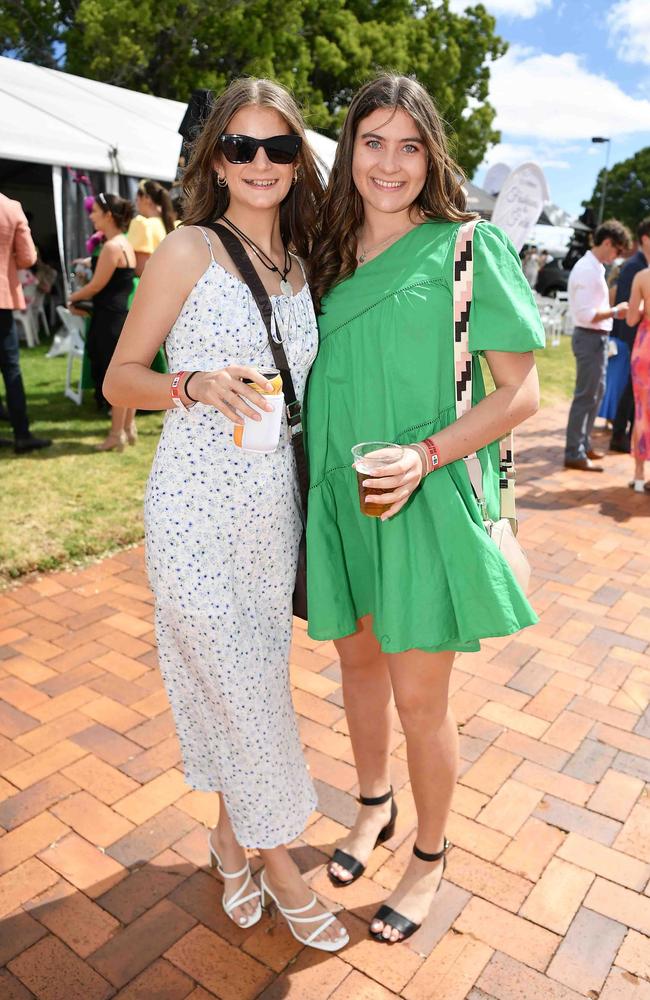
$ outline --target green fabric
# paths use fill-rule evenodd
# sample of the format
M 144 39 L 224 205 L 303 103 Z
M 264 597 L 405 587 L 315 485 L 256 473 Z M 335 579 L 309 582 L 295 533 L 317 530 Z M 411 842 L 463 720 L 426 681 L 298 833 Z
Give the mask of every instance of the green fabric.
M 310 475 L 308 555 L 309 635 L 316 639 L 331 639 L 354 633 L 358 617 L 372 613 L 374 631 L 385 653 L 417 648 L 429 651 L 478 649 L 480 638 L 511 634 L 538 620 L 505 562 L 484 529 L 463 461 L 457 461 L 429 475 L 399 514 L 387 522 L 361 515 L 350 449 L 357 442 L 375 440 L 411 443 L 432 435 L 455 420 L 452 308 L 453 255 L 457 224 L 433 221 L 417 227 L 332 290 L 325 299 L 320 323 L 321 347 L 311 372 L 305 409 Z M 500 230 L 482 222 L 474 233 L 475 268 L 470 347 L 475 352 L 490 350 L 526 352 L 544 345 L 543 327 L 514 247 Z M 497 443 L 480 452 L 490 516 L 499 517 Z M 475 364 L 474 402 L 485 396 L 479 364 Z

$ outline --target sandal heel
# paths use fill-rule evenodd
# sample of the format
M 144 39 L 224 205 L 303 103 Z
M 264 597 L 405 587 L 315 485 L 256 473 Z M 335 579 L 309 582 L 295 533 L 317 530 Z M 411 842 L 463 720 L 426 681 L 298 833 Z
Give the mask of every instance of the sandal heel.
M 352 876 L 350 879 L 341 879 L 332 872 L 329 865 L 327 871 L 330 882 L 339 887 L 344 887 L 350 885 L 364 873 L 366 866 L 351 855 L 344 851 L 336 849 L 330 861 L 338 864 Z M 383 795 L 371 798 L 360 795 L 358 799 L 360 804 L 368 806 L 378 806 L 391 801 L 391 811 L 389 821 L 379 832 L 374 845 L 375 848 L 391 838 L 395 831 L 395 823 L 398 811 L 394 798 L 393 788 L 391 787 L 388 792 Z
M 398 808 L 393 797 L 391 800 L 391 816 L 389 822 L 383 827 L 378 836 L 375 846 L 383 843 L 388 840 L 394 835 L 398 810 Z
M 394 834 L 396 825 L 395 820 L 391 820 L 380 832 L 377 838 L 376 845 L 382 844 L 388 840 L 391 839 Z

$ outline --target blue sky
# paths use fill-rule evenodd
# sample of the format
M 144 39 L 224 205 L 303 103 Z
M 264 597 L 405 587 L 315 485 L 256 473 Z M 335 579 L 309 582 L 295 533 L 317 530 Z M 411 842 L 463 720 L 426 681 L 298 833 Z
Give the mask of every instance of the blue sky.
M 581 200 L 590 197 L 598 170 L 604 165 L 606 146 L 591 144 L 591 135 L 610 136 L 611 142 L 610 165 L 628 157 L 650 143 L 650 0 L 484 0 L 486 8 L 497 17 L 497 31 L 511 45 L 506 57 L 492 65 L 491 100 L 497 111 L 497 125 L 502 133 L 502 144 L 490 151 L 474 179 L 480 184 L 488 165 L 503 161 L 514 167 L 529 159 L 543 166 L 550 188 L 551 200 L 572 213 L 579 213 Z M 462 10 L 467 2 L 452 0 L 452 8 Z

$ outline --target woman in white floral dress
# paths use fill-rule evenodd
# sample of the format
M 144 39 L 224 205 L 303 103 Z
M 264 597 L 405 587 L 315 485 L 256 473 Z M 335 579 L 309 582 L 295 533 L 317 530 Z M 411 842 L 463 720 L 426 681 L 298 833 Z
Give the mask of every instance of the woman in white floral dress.
M 260 919 L 260 892 L 252 881 L 244 848 L 258 848 L 265 863 L 261 891 L 277 903 L 295 937 L 313 947 L 334 952 L 348 942 L 347 932 L 307 888 L 285 846 L 302 832 L 317 801 L 303 756 L 289 690 L 288 659 L 291 636 L 291 602 L 302 522 L 295 464 L 285 419 L 277 451 L 268 454 L 244 452 L 233 444 L 233 428 L 245 416 L 260 419 L 250 403 L 264 407 L 263 398 L 244 378 L 265 387 L 263 372 L 274 364 L 264 323 L 250 292 L 218 238 L 197 223 L 218 219 L 247 238 L 246 250 L 271 299 L 277 336 L 281 336 L 299 400 L 318 344 L 316 320 L 301 261 L 288 248 L 305 257 L 309 249 L 320 180 L 298 110 L 286 90 L 268 81 L 237 80 L 216 102 L 194 148 L 184 182 L 187 199 L 184 227 L 168 236 L 147 265 L 105 383 L 106 396 L 115 404 L 167 410 L 145 497 L 146 559 L 156 607 L 156 630 L 161 671 L 169 695 L 183 755 L 186 781 L 195 789 L 220 791 L 219 820 L 210 837 L 211 858 L 224 877 L 223 907 L 236 923 L 248 928 Z M 171 376 L 151 372 L 148 365 L 164 340 Z

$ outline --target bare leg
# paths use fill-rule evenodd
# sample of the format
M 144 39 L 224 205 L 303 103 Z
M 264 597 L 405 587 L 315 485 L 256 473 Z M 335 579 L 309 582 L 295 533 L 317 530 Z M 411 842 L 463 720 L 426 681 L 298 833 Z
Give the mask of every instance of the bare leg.
M 456 725 L 448 705 L 448 684 L 454 657 L 453 651 L 430 655 L 416 649 L 404 653 L 390 655 L 389 665 L 396 705 L 406 737 L 409 772 L 418 819 L 417 846 L 426 853 L 436 853 L 443 847 L 444 833 L 458 770 L 458 741 Z M 386 901 L 388 905 L 415 922 L 420 924 L 427 915 L 442 875 L 442 860 L 438 863 L 425 862 L 412 856 L 399 885 Z M 392 942 L 400 941 L 401 933 L 375 919 L 370 927 Z
M 260 855 L 264 862 L 267 883 L 284 907 L 291 909 L 305 906 L 313 896 L 313 892 L 306 884 L 285 845 L 268 850 L 259 850 Z M 221 793 L 218 824 L 211 834 L 211 841 L 222 862 L 223 871 L 237 872 L 246 864 L 246 852 L 237 841 Z M 232 917 L 236 923 L 244 922 L 256 909 L 260 899 L 254 899 L 232 909 Z M 336 920 L 319 935 L 320 940 L 334 940 L 340 937 L 343 926 Z M 244 883 L 247 877 L 245 872 L 239 879 L 229 879 L 224 887 L 225 899 L 231 898 Z M 301 916 L 325 915 L 330 911 L 318 901 Z M 318 926 L 316 922 L 310 925 L 295 925 L 298 935 L 308 936 Z
M 259 850 L 265 865 L 264 879 L 266 883 L 284 908 L 295 909 L 305 907 L 314 896 L 313 891 L 306 883 L 286 847 L 283 846 L 268 850 Z M 337 919 L 316 936 L 316 941 L 336 940 L 340 939 L 345 929 Z M 319 915 L 327 916 L 331 911 L 316 899 L 313 905 L 299 916 L 304 917 L 311 917 Z M 307 938 L 318 926 L 318 921 L 306 924 L 295 923 L 294 928 L 299 937 Z
M 125 413 L 124 424 L 124 429 L 130 444 L 135 444 L 137 440 L 137 428 L 135 422 L 136 409 L 128 408 Z
M 100 451 L 112 450 L 116 445 L 123 446 L 125 437 L 124 430 L 127 411 L 124 407 L 113 406 L 111 412 L 111 429 L 106 439 L 95 448 Z
M 632 431 L 631 451 L 634 461 L 634 481 L 644 481 L 644 460 L 638 457 L 637 438 L 638 431 L 636 422 Z
M 126 408 L 114 406 L 113 405 L 111 413 L 111 435 L 118 435 L 124 431 L 125 424 L 127 413 L 129 412 Z
M 246 852 L 237 841 L 226 808 L 221 792 L 219 796 L 220 804 L 218 822 L 210 837 L 211 842 L 221 861 L 221 868 L 228 873 L 240 871 L 246 863 Z M 259 904 L 259 897 L 234 908 L 231 915 L 235 923 L 246 923 L 247 918 L 252 915 Z M 237 879 L 229 879 L 224 882 L 224 896 L 226 900 L 233 896 L 246 881 L 247 874 L 245 873 Z
M 393 714 L 391 685 L 386 654 L 382 653 L 378 642 L 372 631 L 372 621 L 369 615 L 360 620 L 357 632 L 335 642 L 341 661 L 343 695 L 361 795 L 372 798 L 382 795 L 390 788 L 389 753 Z M 378 833 L 390 819 L 391 803 L 378 806 L 361 806 L 354 826 L 338 846 L 365 865 L 373 849 Z M 328 869 L 342 881 L 350 881 L 352 877 L 341 865 L 331 863 Z

